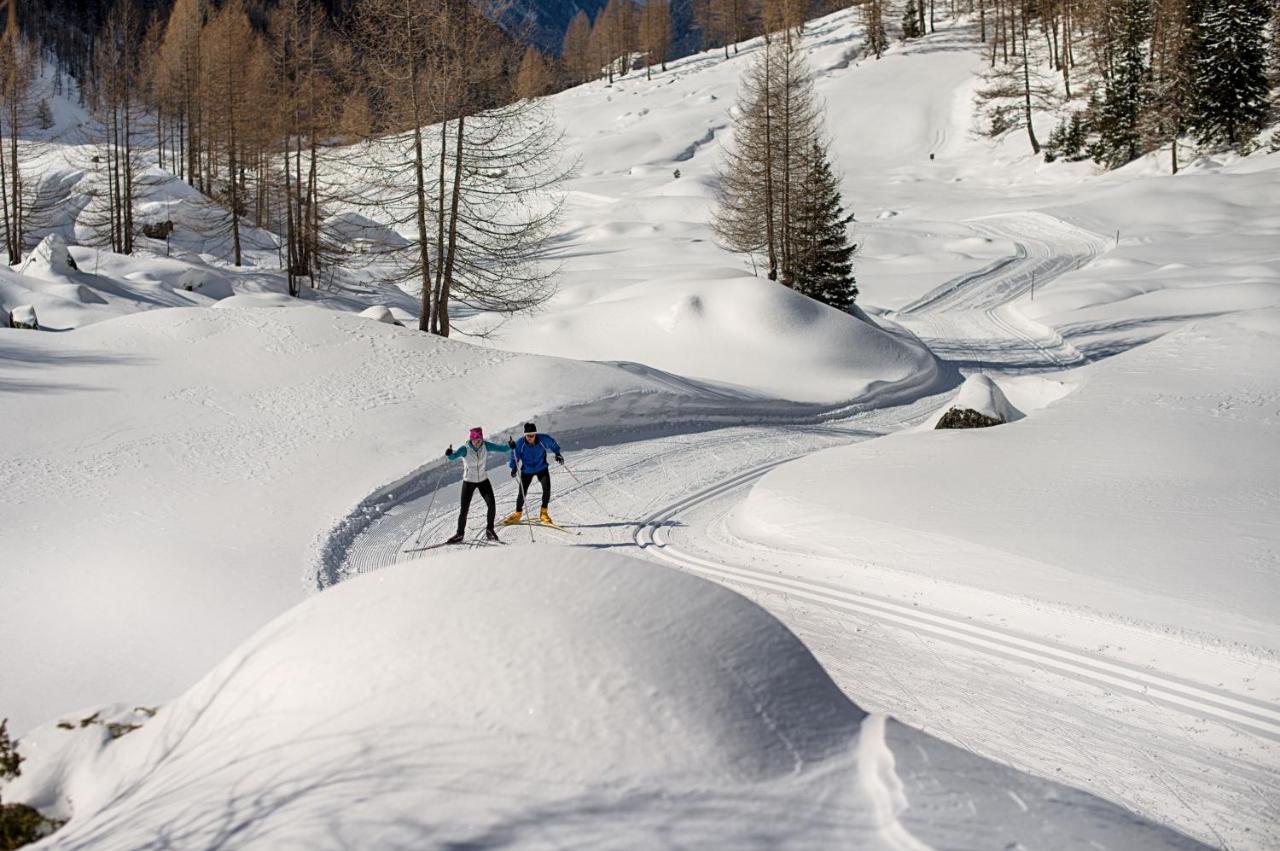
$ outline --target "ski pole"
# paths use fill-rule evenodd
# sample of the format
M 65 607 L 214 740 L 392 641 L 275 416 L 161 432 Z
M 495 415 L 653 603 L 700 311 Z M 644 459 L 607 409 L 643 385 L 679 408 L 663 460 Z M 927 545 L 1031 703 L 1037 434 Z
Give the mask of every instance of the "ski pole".
M 594 494 L 587 490 L 585 486 L 565 463 L 561 462 L 561 465 L 565 470 L 573 479 L 578 486 L 593 500 L 606 516 L 612 518 L 616 516 L 611 512 L 606 509 L 594 495 Z
M 415 546 L 421 546 L 421 537 L 425 529 L 426 524 L 432 512 L 439 486 L 445 467 L 441 467 L 440 471 L 435 475 L 435 483 L 436 487 L 432 488 L 430 501 L 427 509 L 424 514 L 422 523 L 415 538 Z
M 518 486 L 521 497 L 521 504 L 524 508 L 528 508 L 528 499 L 523 480 L 522 472 L 523 464 L 516 468 Z M 531 542 L 535 542 L 533 530 L 533 523 L 529 520 L 524 520 L 525 524 L 528 526 Z

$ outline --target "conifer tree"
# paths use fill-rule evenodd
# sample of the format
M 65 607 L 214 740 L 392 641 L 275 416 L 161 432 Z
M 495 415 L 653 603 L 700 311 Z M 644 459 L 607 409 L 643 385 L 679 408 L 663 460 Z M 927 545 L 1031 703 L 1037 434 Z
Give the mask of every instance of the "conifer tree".
M 580 9 L 570 22 L 562 43 L 561 56 L 565 74 L 571 84 L 585 83 L 593 75 L 591 70 L 590 43 L 591 24 L 585 12 Z
M 1150 99 L 1149 50 L 1148 43 L 1151 33 L 1151 17 L 1150 0 L 1117 0 L 1108 10 L 1109 24 L 1115 45 L 1111 59 L 1112 67 L 1104 86 L 1102 99 L 1096 111 L 1095 126 L 1100 136 L 1093 150 L 1094 159 L 1112 168 L 1128 163 L 1143 153 L 1141 119 Z
M 552 81 L 550 71 L 540 51 L 535 47 L 531 45 L 526 48 L 516 75 L 514 87 L 514 93 L 517 98 L 523 99 L 540 97 L 550 89 Z
M 648 0 L 641 11 L 640 36 L 640 46 L 644 55 L 646 78 L 651 80 L 651 68 L 654 63 L 659 63 L 665 72 L 670 46 L 671 35 L 670 18 L 670 9 L 668 0 Z
M 1208 144 L 1228 144 L 1237 148 L 1261 128 L 1267 116 L 1268 98 L 1266 25 L 1268 14 L 1265 0 L 1204 0 L 1204 10 L 1198 21 L 1192 60 L 1192 92 L 1189 125 L 1200 142 Z
M 721 246 L 764 259 L 768 278 L 841 304 L 852 298 L 852 277 L 842 284 L 850 250 L 842 233 L 849 219 L 841 213 L 838 187 L 832 174 L 822 139 L 822 114 L 811 76 L 796 39 L 785 32 L 766 34 L 766 44 L 742 78 L 732 143 L 719 170 L 719 189 L 713 225 Z
M 847 225 L 853 221 L 853 214 L 844 213 L 838 182 L 833 172 L 824 146 L 815 140 L 805 166 L 806 175 L 801 182 L 794 227 L 796 234 L 791 267 L 784 282 L 798 291 L 839 310 L 848 310 L 856 299 L 858 291 L 852 269 L 852 256 L 856 247 L 848 242 Z
M 907 0 L 904 9 L 902 23 L 903 39 L 913 39 L 923 36 L 923 31 L 920 23 L 919 10 L 917 4 L 918 0 Z

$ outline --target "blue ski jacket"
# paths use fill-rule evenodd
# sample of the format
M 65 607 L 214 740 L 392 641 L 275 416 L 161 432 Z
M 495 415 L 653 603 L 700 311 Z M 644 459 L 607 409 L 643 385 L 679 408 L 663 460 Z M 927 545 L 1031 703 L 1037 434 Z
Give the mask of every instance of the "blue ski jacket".
M 525 474 L 532 475 L 548 469 L 547 456 L 548 448 L 554 455 L 558 455 L 562 452 L 556 441 L 549 435 L 540 433 L 532 445 L 522 436 L 516 440 L 515 447 L 510 450 L 509 468 L 514 471 L 518 466 L 522 467 Z

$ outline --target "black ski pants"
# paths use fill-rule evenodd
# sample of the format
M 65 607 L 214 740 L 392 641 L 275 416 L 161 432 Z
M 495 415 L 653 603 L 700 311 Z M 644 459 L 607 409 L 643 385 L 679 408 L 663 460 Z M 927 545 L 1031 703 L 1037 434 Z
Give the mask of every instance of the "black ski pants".
M 520 473 L 520 489 L 517 496 L 516 510 L 523 512 L 525 496 L 529 491 L 532 480 L 536 477 L 542 488 L 541 505 L 543 509 L 549 506 L 551 490 L 549 470 L 545 469 L 535 474 Z
M 464 533 L 470 505 L 474 493 L 478 490 L 483 498 L 487 506 L 486 528 L 493 531 L 496 515 L 496 504 L 493 487 L 487 478 L 477 483 L 466 481 L 462 482 L 461 501 L 461 507 L 458 522 L 457 531 L 459 535 Z

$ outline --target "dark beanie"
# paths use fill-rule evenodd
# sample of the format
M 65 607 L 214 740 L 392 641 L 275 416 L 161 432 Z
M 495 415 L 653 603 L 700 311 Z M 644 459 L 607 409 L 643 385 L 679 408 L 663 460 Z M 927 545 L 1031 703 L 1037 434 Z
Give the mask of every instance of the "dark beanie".
M 537 433 L 537 429 L 535 424 L 531 422 L 526 422 L 524 426 L 524 433 L 528 434 L 531 433 Z

